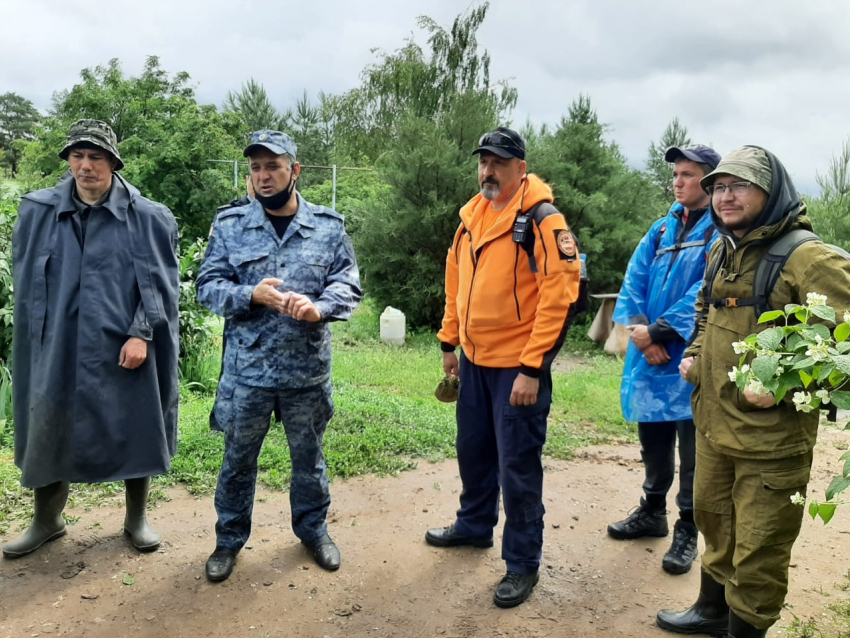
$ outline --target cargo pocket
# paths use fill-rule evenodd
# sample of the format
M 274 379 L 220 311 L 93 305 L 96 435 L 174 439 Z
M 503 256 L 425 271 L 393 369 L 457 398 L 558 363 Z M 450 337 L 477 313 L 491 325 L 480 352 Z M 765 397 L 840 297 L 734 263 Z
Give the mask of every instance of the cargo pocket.
M 234 384 L 228 375 L 222 375 L 218 384 L 213 411 L 218 428 L 213 428 L 227 432 L 233 421 L 233 404 Z
M 758 497 L 757 517 L 753 527 L 753 533 L 763 545 L 770 545 L 786 543 L 794 540 L 799 533 L 805 508 L 791 502 L 791 496 L 798 492 L 805 496 L 811 469 L 810 464 L 786 469 L 764 470 L 761 473 L 762 490 Z

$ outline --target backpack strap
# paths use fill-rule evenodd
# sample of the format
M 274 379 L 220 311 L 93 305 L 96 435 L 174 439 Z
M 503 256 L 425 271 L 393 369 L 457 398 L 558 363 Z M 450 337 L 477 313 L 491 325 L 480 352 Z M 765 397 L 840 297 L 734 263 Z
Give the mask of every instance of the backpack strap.
M 656 257 L 668 252 L 679 251 L 686 248 L 706 246 L 707 242 L 706 238 L 701 240 L 696 240 L 678 243 L 672 246 L 661 249 L 657 249 L 655 253 Z
M 549 202 L 543 201 L 535 205 L 524 213 L 540 230 L 540 225 L 544 219 L 551 215 L 560 213 L 556 207 Z M 535 235 L 533 231 L 527 235 L 525 242 L 521 244 L 527 255 L 530 267 L 532 273 L 537 274 L 538 268 L 534 252 Z M 576 257 L 580 252 L 579 242 L 573 231 L 569 229 L 576 246 Z
M 771 244 L 767 253 L 763 255 L 756 269 L 753 286 L 753 297 L 741 299 L 737 298 L 715 298 L 710 296 L 710 287 L 706 288 L 707 293 L 704 297 L 705 304 L 717 307 L 727 307 L 731 308 L 752 306 L 757 317 L 770 310 L 769 298 L 785 264 L 791 255 L 800 245 L 812 241 L 820 241 L 819 236 L 807 230 L 801 229 L 794 229 L 780 237 Z M 712 284 L 722 260 L 717 260 L 717 267 L 711 280 Z M 725 242 L 721 255 L 725 256 Z

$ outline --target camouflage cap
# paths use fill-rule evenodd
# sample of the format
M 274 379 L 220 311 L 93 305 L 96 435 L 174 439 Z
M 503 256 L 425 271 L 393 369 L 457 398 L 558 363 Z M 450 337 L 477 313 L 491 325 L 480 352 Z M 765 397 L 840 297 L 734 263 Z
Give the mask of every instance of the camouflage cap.
M 753 183 L 761 188 L 766 192 L 770 193 L 772 182 L 772 170 L 766 153 L 762 149 L 752 146 L 744 146 L 732 151 L 722 158 L 716 169 L 701 179 L 700 184 L 705 192 L 714 182 L 716 177 L 721 174 L 731 175 Z
M 248 157 L 252 151 L 259 147 L 263 147 L 278 155 L 286 154 L 296 159 L 297 147 L 293 139 L 288 135 L 279 131 L 267 130 L 260 130 L 252 133 L 250 142 L 243 152 L 243 156 Z
M 110 153 L 117 161 L 116 171 L 123 168 L 124 164 L 119 155 L 116 135 L 110 126 L 105 122 L 93 119 L 80 119 L 71 125 L 66 143 L 58 155 L 66 161 L 72 147 L 84 142 L 92 144 Z
M 442 402 L 448 403 L 457 401 L 459 390 L 459 378 L 455 376 L 446 376 L 438 385 L 435 391 L 435 397 Z

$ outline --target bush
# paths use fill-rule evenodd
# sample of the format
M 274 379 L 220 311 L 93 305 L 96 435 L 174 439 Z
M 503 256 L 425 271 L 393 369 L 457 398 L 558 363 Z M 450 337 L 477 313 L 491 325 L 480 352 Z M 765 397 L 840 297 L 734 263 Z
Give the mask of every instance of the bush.
M 203 259 L 206 247 L 206 240 L 198 239 L 187 248 L 180 257 L 179 331 L 180 339 L 179 377 L 182 384 L 191 389 L 206 392 L 214 391 L 218 381 L 220 366 L 220 353 L 221 339 L 216 337 L 220 332 L 218 318 L 198 302 L 195 290 L 195 280 L 198 268 Z
M 20 194 L 15 182 L 4 182 L 0 187 L 0 366 L 10 364 L 14 301 L 12 273 L 12 249 L 11 242 L 13 226 L 17 216 L 17 209 L 20 199 Z

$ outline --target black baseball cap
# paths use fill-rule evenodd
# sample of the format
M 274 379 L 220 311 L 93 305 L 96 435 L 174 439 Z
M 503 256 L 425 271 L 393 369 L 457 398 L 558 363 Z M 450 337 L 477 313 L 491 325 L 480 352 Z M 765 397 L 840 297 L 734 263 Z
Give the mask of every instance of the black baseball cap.
M 709 165 L 712 169 L 716 168 L 722 158 L 714 149 L 704 145 L 696 145 L 682 148 L 678 147 L 671 147 L 666 151 L 664 159 L 669 163 L 673 163 L 680 158 L 684 158 L 695 162 Z
M 524 160 L 526 151 L 524 141 L 520 135 L 509 128 L 499 127 L 481 136 L 479 140 L 479 146 L 472 154 L 479 154 L 485 152 L 492 153 L 503 158 L 516 158 Z

